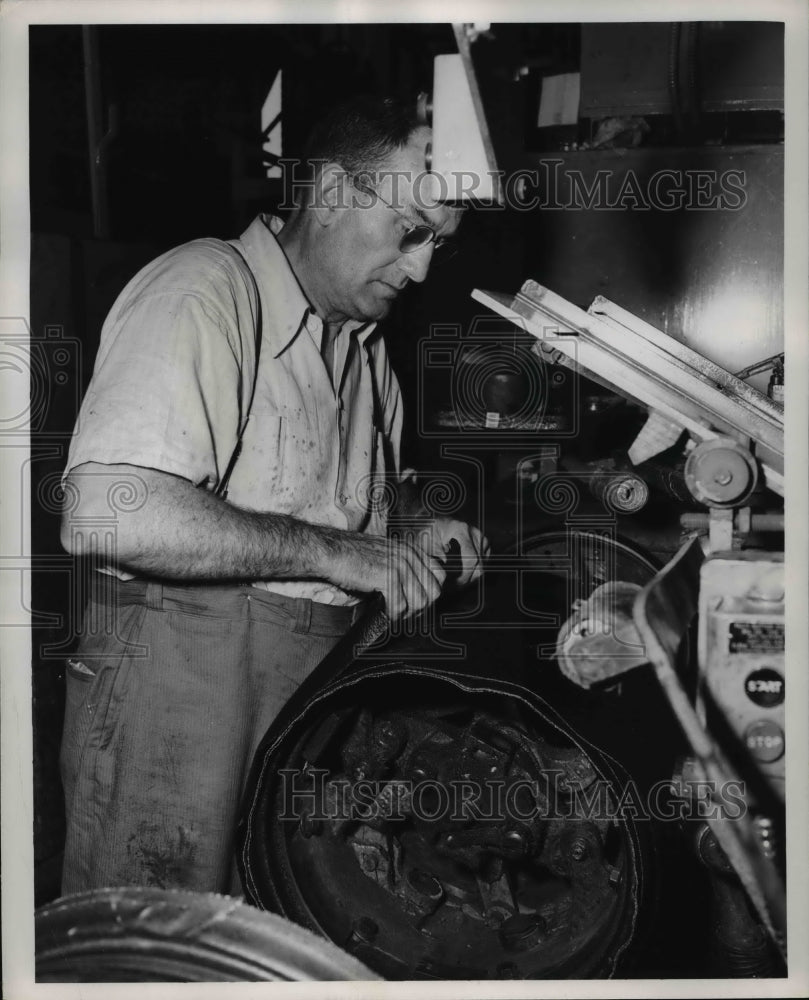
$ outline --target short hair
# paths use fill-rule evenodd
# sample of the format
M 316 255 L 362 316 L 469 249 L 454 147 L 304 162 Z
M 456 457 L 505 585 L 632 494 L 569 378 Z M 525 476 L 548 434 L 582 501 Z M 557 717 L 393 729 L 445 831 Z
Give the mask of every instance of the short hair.
M 418 119 L 415 99 L 410 105 L 391 97 L 360 96 L 341 104 L 314 126 L 305 145 L 304 156 L 310 178 L 317 175 L 318 167 L 325 162 L 338 163 L 351 176 L 372 174 L 380 169 L 391 153 L 406 146 L 414 132 L 425 124 Z

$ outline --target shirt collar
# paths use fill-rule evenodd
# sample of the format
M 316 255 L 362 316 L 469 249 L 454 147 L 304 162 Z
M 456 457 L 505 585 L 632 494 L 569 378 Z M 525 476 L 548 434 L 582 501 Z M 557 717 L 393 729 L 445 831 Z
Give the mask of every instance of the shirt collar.
M 284 351 L 306 324 L 307 319 L 314 319 L 320 323 L 276 237 L 283 227 L 283 219 L 264 214 L 256 217 L 239 240 L 249 264 L 256 278 L 261 302 L 262 313 L 269 321 L 264 323 L 263 337 L 270 342 L 272 353 L 276 357 Z M 357 331 L 357 340 L 361 345 L 376 328 L 376 322 L 347 320 L 342 329 L 349 332 Z

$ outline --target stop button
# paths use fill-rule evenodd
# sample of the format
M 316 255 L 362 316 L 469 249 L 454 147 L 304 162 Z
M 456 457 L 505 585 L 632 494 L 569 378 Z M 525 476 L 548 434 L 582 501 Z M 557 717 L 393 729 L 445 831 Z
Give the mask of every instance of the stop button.
M 761 720 L 750 725 L 745 733 L 745 744 L 752 755 L 761 762 L 768 763 L 776 761 L 784 754 L 785 744 L 784 733 L 778 725 L 770 720 Z

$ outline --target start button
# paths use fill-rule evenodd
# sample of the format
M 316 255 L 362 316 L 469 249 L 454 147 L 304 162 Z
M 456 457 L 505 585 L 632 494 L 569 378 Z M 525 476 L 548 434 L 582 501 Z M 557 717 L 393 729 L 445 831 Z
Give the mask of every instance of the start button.
M 749 726 L 745 734 L 745 744 L 752 755 L 758 760 L 765 763 L 770 763 L 776 761 L 783 755 L 785 747 L 784 733 L 778 725 L 770 720 L 761 720 Z
M 772 707 L 782 704 L 784 700 L 784 680 L 781 674 L 773 668 L 763 667 L 750 673 L 745 680 L 745 691 L 749 699 L 761 707 Z

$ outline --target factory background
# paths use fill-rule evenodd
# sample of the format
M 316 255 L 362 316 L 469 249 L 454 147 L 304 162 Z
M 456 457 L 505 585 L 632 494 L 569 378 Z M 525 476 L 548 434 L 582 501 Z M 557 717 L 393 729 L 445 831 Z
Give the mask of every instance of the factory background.
M 459 254 L 406 296 L 385 324 L 386 340 L 407 401 L 406 464 L 462 483 L 458 512 L 473 516 L 485 506 L 486 530 L 500 551 L 514 546 L 518 533 L 565 531 L 565 518 L 527 501 L 533 483 L 566 453 L 568 470 L 614 470 L 643 423 L 642 414 L 588 380 L 548 382 L 524 338 L 470 298 L 473 287 L 513 293 L 530 277 L 583 308 L 601 294 L 734 373 L 783 350 L 784 80 L 782 23 L 706 22 L 612 24 L 492 24 L 475 42 L 475 67 L 498 164 L 508 178 L 522 172 L 531 182 L 520 205 L 467 209 Z M 59 547 L 59 479 L 80 399 L 89 380 L 103 319 L 118 293 L 138 268 L 172 246 L 203 236 L 237 237 L 259 211 L 275 211 L 288 194 L 265 131 L 267 98 L 280 78 L 281 155 L 299 156 L 309 125 L 340 101 L 361 93 L 387 93 L 406 99 L 431 90 L 434 57 L 456 50 L 449 24 L 249 25 L 34 25 L 30 32 L 31 334 L 48 381 L 47 402 L 33 408 L 31 473 L 36 902 L 43 905 L 58 895 L 63 823 L 58 767 L 65 655 L 69 655 L 81 599 L 69 587 L 82 573 Z M 702 950 L 707 893 L 703 872 L 684 846 L 671 840 L 672 884 L 661 889 L 668 910 L 640 962 L 641 972 L 663 976 L 705 975 L 711 960 Z M 617 515 L 618 556 L 633 566 L 664 564 L 679 547 L 682 513 L 700 514 L 670 454 L 647 466 L 652 498 Z M 684 747 L 651 679 L 626 680 L 625 703 L 614 711 L 626 724 L 624 753 L 652 773 L 665 773 Z M 494 579 L 481 592 L 494 622 L 509 599 Z M 543 392 L 543 416 L 525 415 L 539 384 Z M 770 367 L 749 382 L 767 394 L 774 376 Z M 517 636 L 498 653 L 519 660 L 525 652 Z M 552 80 L 577 89 L 577 100 L 553 94 Z M 588 497 L 585 519 L 599 514 L 597 487 Z M 526 599 L 540 609 L 541 590 Z

